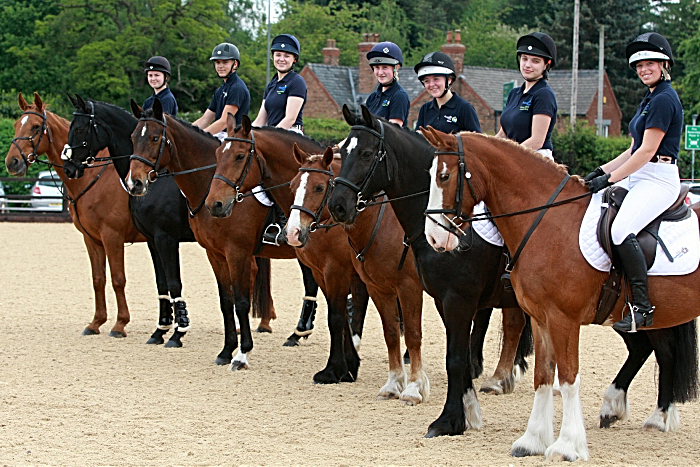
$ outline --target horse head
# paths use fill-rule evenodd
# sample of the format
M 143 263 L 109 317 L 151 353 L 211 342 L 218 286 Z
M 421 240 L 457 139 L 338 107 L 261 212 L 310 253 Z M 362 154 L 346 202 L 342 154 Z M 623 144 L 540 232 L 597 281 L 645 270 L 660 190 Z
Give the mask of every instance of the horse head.
M 235 204 L 243 200 L 243 193 L 252 189 L 261 183 L 262 179 L 268 176 L 266 164 L 256 148 L 255 137 L 250 119 L 246 114 L 242 116 L 241 126 L 236 126 L 235 116 L 228 112 L 227 119 L 227 136 L 222 144 L 216 151 L 217 166 L 205 204 L 213 217 L 229 217 Z M 257 163 L 253 164 L 254 158 Z
M 395 125 L 378 119 L 363 104 L 361 117 L 355 115 L 344 105 L 343 114 L 347 122 L 351 127 L 350 133 L 340 148 L 343 164 L 339 175 L 336 180 L 336 185 L 329 203 L 329 208 L 334 219 L 345 224 L 352 224 L 355 220 L 357 212 L 361 211 L 374 194 L 382 190 L 389 183 L 396 179 L 398 170 L 398 163 L 394 151 L 388 151 L 386 140 L 389 134 L 394 134 L 401 129 Z
M 131 136 L 133 148 L 133 153 L 130 158 L 130 169 L 125 183 L 130 194 L 136 196 L 146 195 L 149 184 L 156 181 L 160 170 L 170 164 L 174 149 L 167 128 L 167 121 L 164 115 L 160 101 L 156 98 L 152 109 L 144 110 L 132 99 L 131 104 L 132 113 L 139 120 Z
M 98 120 L 95 114 L 95 103 L 90 100 L 86 101 L 80 96 L 76 94 L 75 98 L 68 94 L 69 99 L 75 109 L 69 129 L 68 140 L 60 157 L 64 160 L 63 166 L 64 171 L 69 178 L 79 178 L 83 175 L 85 167 L 93 163 L 98 152 L 109 144 L 110 138 L 110 129 L 103 124 L 98 124 Z
M 37 156 L 49 152 L 52 139 L 46 116 L 46 108 L 38 93 L 34 92 L 34 103 L 31 105 L 27 103 L 21 92 L 18 95 L 18 104 L 23 113 L 14 125 L 15 133 L 5 160 L 6 168 L 11 175 L 24 176 L 29 166 L 35 161 Z
M 298 248 L 306 245 L 310 234 L 320 225 L 332 188 L 333 172 L 331 166 L 334 156 L 333 149 L 329 146 L 322 155 L 310 155 L 298 147 L 295 142 L 293 148 L 295 160 L 301 165 L 298 173 L 292 180 L 290 186 L 291 190 L 294 195 L 294 203 L 291 208 L 290 216 L 285 228 L 287 243 Z

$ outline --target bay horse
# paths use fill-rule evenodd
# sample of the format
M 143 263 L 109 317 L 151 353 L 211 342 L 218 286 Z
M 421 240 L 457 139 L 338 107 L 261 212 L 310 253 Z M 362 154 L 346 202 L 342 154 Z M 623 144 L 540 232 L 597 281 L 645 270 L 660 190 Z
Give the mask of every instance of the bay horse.
M 361 117 L 354 114 L 344 105 L 343 114 L 351 129 L 348 137 L 340 148 L 342 165 L 327 207 L 335 220 L 349 226 L 354 224 L 358 213 L 364 206 L 358 206 L 358 201 L 368 200 L 382 189 L 391 200 L 392 207 L 405 233 L 406 244 L 412 248 L 418 274 L 425 290 L 434 300 L 447 331 L 447 356 L 446 361 L 448 380 L 447 399 L 441 415 L 430 425 L 426 437 L 462 434 L 467 428 L 480 428 L 481 424 L 470 365 L 470 328 L 477 310 L 498 306 L 503 308 L 505 345 L 496 374 L 498 389 L 493 392 L 506 392 L 513 389 L 513 365 L 519 338 L 526 323 L 524 313 L 518 308 L 514 298 L 505 294 L 499 278 L 503 268 L 503 248 L 492 245 L 474 234 L 469 248 L 465 251 L 449 255 L 438 254 L 427 243 L 424 233 L 424 213 L 428 200 L 427 189 L 430 184 L 428 171 L 435 151 L 422 136 L 376 118 L 363 105 Z
M 85 178 L 78 180 L 69 179 L 62 170 L 60 154 L 68 138 L 69 122 L 48 110 L 38 93 L 34 92 L 34 103 L 29 105 L 20 91 L 18 98 L 18 104 L 23 113 L 14 125 L 15 132 L 13 140 L 5 160 L 6 169 L 11 175 L 24 176 L 30 164 L 41 161 L 54 168 L 63 183 L 71 217 L 76 229 L 82 234 L 89 256 L 95 300 L 95 312 L 92 320 L 83 331 L 83 335 L 100 334 L 99 328 L 108 320 L 105 292 L 106 280 L 106 260 L 109 261 L 111 280 L 117 303 L 117 319 L 109 335 L 113 337 L 126 337 L 125 327 L 131 319 L 125 293 L 124 244 L 147 240 L 136 230 L 131 220 L 128 196 L 120 187 L 119 177 L 112 165 L 87 169 Z M 39 160 L 38 155 L 47 154 L 49 162 Z M 110 209 L 103 208 L 110 205 Z
M 572 461 L 589 457 L 579 391 L 579 327 L 593 322 L 601 289 L 607 274 L 596 270 L 587 263 L 579 249 L 579 229 L 589 202 L 588 190 L 580 176 L 569 177 L 565 168 L 518 144 L 504 139 L 469 133 L 447 135 L 429 127 L 423 134 L 438 151 L 431 169 L 430 207 L 454 211 L 458 217 L 471 212 L 477 202 L 484 201 L 495 217 L 543 206 L 554 192 L 562 187 L 555 199 L 572 201 L 549 209 L 533 231 L 531 227 L 537 212 L 494 218 L 509 251 L 520 251 L 519 261 L 512 267 L 511 280 L 519 301 L 531 317 L 535 344 L 535 398 L 525 434 L 513 443 L 511 451 L 514 456 L 539 455 Z M 680 276 L 650 276 L 649 281 L 650 298 L 656 305 L 654 325 L 640 333 L 623 335 L 631 355 L 618 376 L 623 386 L 639 369 L 653 349 L 659 362 L 659 400 L 657 408 L 644 426 L 667 431 L 678 427 L 678 415 L 671 402 L 683 402 L 697 397 L 697 335 L 694 319 L 699 313 L 696 304 L 700 298 L 700 270 Z M 614 418 L 627 412 L 626 390 L 614 383 L 606 391 L 600 424 L 605 413 Z M 428 240 L 437 250 L 450 250 L 460 243 L 453 234 L 444 235 L 444 217 L 437 222 L 426 221 Z M 559 438 L 554 441 L 552 391 L 555 363 L 563 400 L 563 416 Z M 608 323 L 622 319 L 624 293 L 618 301 Z M 528 231 L 532 232 L 524 248 L 519 248 Z M 455 206 L 457 198 L 462 203 L 458 210 Z

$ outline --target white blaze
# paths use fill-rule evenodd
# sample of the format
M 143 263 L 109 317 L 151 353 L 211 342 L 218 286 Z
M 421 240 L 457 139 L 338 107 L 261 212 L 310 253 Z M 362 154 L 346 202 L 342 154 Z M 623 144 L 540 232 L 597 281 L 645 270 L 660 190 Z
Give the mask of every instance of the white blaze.
M 144 125 L 142 129 L 141 136 L 142 137 L 144 137 L 146 132 L 146 125 Z
M 21 121 L 21 127 L 23 127 L 27 121 L 29 117 L 28 116 L 24 116 Z
M 295 192 L 294 205 L 303 206 L 309 174 L 308 172 L 302 174 L 299 186 Z M 300 217 L 301 211 L 297 209 L 293 209 L 290 214 L 287 227 L 287 232 L 290 233 L 294 232 L 299 233 L 301 229 L 301 224 Z
M 231 141 L 230 141 L 228 142 L 227 142 L 224 148 L 224 151 L 228 151 L 231 145 Z
M 347 154 L 350 154 L 355 147 L 357 147 L 358 141 L 357 137 L 353 137 L 348 141 L 346 138 L 345 143 L 347 143 L 346 150 Z

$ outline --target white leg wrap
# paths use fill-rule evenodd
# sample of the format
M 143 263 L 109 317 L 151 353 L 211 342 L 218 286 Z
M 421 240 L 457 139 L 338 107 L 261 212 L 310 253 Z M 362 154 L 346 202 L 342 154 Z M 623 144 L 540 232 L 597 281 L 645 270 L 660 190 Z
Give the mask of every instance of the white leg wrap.
M 580 459 L 586 461 L 589 459 L 585 429 L 580 398 L 580 375 L 577 375 L 574 384 L 565 383 L 561 387 L 563 410 L 562 423 L 559 437 L 545 452 L 546 459 L 561 459 L 569 461 L 575 461 Z
M 474 388 L 470 388 L 463 396 L 463 402 L 465 417 L 465 422 L 467 429 L 474 429 L 478 430 L 482 428 L 482 418 L 480 408 Z
M 388 375 L 388 379 L 385 385 L 380 390 L 376 400 L 398 399 L 406 386 L 407 376 L 402 364 L 400 372 L 396 372 L 390 371 Z
M 172 301 L 173 303 L 178 302 L 183 302 L 185 301 L 183 297 L 179 297 L 172 299 Z
M 172 301 L 169 295 L 158 295 L 158 298 L 161 299 L 170 301 L 172 304 Z
M 242 353 L 239 348 L 238 352 L 232 361 L 231 365 L 231 369 L 234 371 L 240 369 L 248 369 L 249 367 L 246 353 Z
M 430 384 L 426 372 L 421 370 L 421 375 L 419 379 L 410 382 L 404 391 L 401 393 L 400 400 L 405 401 L 409 405 L 416 405 L 422 402 L 427 402 L 430 392 Z
M 353 345 L 354 345 L 356 351 L 359 352 L 360 348 L 361 341 L 361 337 L 358 335 L 356 334 L 352 336 Z
M 318 298 L 309 296 L 304 296 L 303 299 L 305 302 L 306 300 L 316 302 Z
M 621 421 L 627 421 L 629 418 L 629 404 L 624 390 L 616 388 L 614 384 L 610 384 L 604 394 L 603 403 L 600 410 L 599 419 L 616 417 Z
M 552 386 L 548 385 L 541 385 L 536 391 L 532 409 L 525 434 L 513 443 L 511 447 L 511 453 L 518 456 L 543 454 L 547 448 L 554 442 L 553 429 L 553 399 Z
M 668 411 L 664 413 L 661 408 L 657 407 L 652 414 L 643 422 L 643 430 L 652 431 L 656 430 L 664 432 L 675 431 L 680 428 L 680 418 L 675 404 L 670 404 Z
M 162 325 L 158 324 L 157 327 L 157 329 L 167 331 L 171 329 L 172 327 L 172 325 Z

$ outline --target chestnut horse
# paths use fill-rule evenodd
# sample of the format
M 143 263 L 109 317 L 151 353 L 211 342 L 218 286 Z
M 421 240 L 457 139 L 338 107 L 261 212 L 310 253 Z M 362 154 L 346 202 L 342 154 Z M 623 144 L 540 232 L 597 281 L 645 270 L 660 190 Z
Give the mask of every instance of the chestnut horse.
M 34 92 L 34 103 L 30 106 L 19 92 L 18 103 L 23 113 L 15 123 L 15 137 L 6 157 L 5 164 L 11 175 L 24 176 L 30 164 L 37 161 L 39 155 L 46 154 L 50 162 L 41 161 L 54 168 L 65 186 L 65 193 L 70 202 L 68 206 L 74 225 L 83 236 L 90 260 L 95 298 L 95 312 L 92 322 L 83 330 L 83 335 L 100 334 L 99 328 L 108 320 L 105 295 L 106 277 L 105 266 L 108 259 L 112 283 L 117 302 L 117 319 L 110 333 L 111 337 L 126 337 L 125 325 L 131 320 L 125 295 L 124 246 L 126 242 L 142 242 L 146 240 L 136 229 L 130 219 L 128 194 L 121 188 L 118 175 L 112 165 L 87 169 L 85 178 L 78 180 L 69 179 L 62 170 L 60 154 L 68 138 L 69 122 L 47 110 L 39 95 Z
M 482 419 L 473 411 L 478 408 L 469 358 L 471 340 L 470 329 L 477 310 L 495 306 L 504 307 L 504 328 L 512 331 L 504 334 L 509 351 L 502 352 L 497 373 L 498 381 L 486 381 L 498 388 L 493 392 L 506 392 L 513 389 L 513 365 L 519 336 L 526 323 L 525 314 L 517 306 L 514 296 L 506 294 L 499 279 L 503 269 L 503 248 L 492 245 L 474 233 L 470 248 L 458 254 L 446 255 L 438 254 L 428 245 L 424 235 L 424 212 L 428 202 L 427 190 L 430 184 L 428 171 L 435 151 L 420 134 L 378 119 L 362 105 L 362 117 L 355 116 L 345 105 L 343 112 L 346 120 L 351 126 L 351 131 L 341 148 L 342 166 L 329 202 L 329 210 L 335 220 L 347 225 L 352 225 L 363 205 L 382 190 L 388 195 L 395 213 L 405 232 L 406 244 L 411 245 L 418 273 L 425 290 L 434 298 L 447 332 L 447 356 L 446 361 L 448 380 L 447 399 L 441 415 L 429 427 L 427 437 L 461 434 L 468 428 L 480 428 Z
M 538 212 L 495 218 L 497 226 L 510 252 L 521 250 L 521 254 L 511 273 L 511 280 L 519 301 L 531 317 L 535 342 L 535 399 L 525 434 L 512 445 L 512 454 L 518 456 L 543 454 L 548 458 L 575 460 L 589 457 L 579 391 L 579 327 L 593 322 L 601 289 L 607 275 L 591 267 L 581 254 L 579 246 L 579 229 L 589 202 L 588 189 L 579 176 L 569 177 L 565 168 L 518 144 L 499 138 L 469 133 L 450 136 L 428 127 L 423 134 L 439 151 L 431 169 L 430 209 L 454 209 L 456 199 L 461 199 L 461 207 L 455 209 L 457 216 L 471 212 L 477 202 L 484 201 L 494 216 L 513 213 L 545 205 L 559 185 L 563 187 L 556 200 L 576 199 L 548 210 L 527 240 L 526 247 L 519 249 Z M 660 391 L 668 387 L 676 401 L 690 400 L 697 395 L 697 336 L 693 319 L 700 314 L 696 305 L 700 299 L 700 270 L 684 276 L 653 276 L 649 278 L 650 299 L 656 306 L 654 323 L 640 344 L 626 337 L 625 341 L 644 348 L 636 354 L 641 362 L 626 362 L 638 370 L 657 340 L 666 342 L 662 353 L 656 352 L 660 365 Z M 428 240 L 435 249 L 448 250 L 457 246 L 458 241 L 453 234 L 445 234 L 443 217 L 440 224 L 426 220 Z M 554 441 L 552 388 L 556 363 L 563 402 L 563 415 L 559 437 Z M 669 429 L 677 423 L 677 412 L 657 409 L 651 418 L 652 426 Z M 615 405 L 626 406 L 626 395 L 611 386 L 605 394 Z M 621 320 L 624 300 L 621 296 L 608 322 Z M 675 363 L 677 375 L 671 374 Z M 678 327 L 676 331 L 664 329 Z

